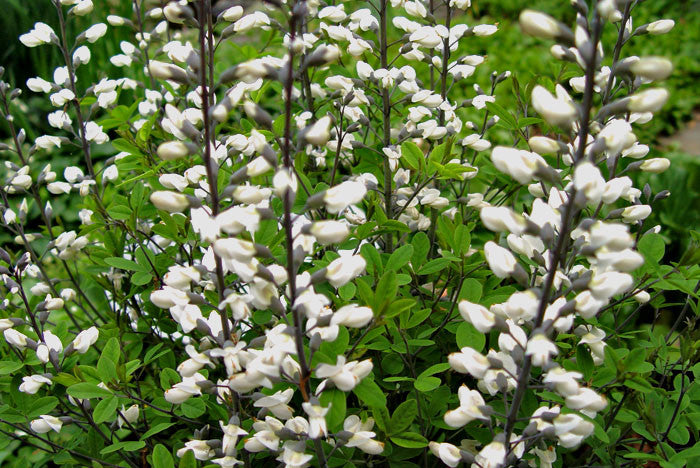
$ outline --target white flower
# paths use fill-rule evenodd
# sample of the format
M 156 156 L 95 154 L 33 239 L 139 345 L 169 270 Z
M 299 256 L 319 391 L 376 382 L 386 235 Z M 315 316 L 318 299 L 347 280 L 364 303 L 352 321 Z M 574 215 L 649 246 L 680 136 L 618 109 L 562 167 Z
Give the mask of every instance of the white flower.
M 642 91 L 630 97 L 629 102 L 628 109 L 633 112 L 643 113 L 644 112 L 656 112 L 661 109 L 668 99 L 669 93 L 665 88 L 653 88 Z
M 524 33 L 537 37 L 549 39 L 553 39 L 561 35 L 562 29 L 560 23 L 550 16 L 542 12 L 526 9 L 521 12 L 519 19 L 520 25 Z
M 517 214 L 508 207 L 498 206 L 488 206 L 480 209 L 480 217 L 486 227 L 491 230 L 497 232 L 509 231 L 517 235 L 521 235 L 524 231 L 526 226 L 525 220 L 522 216 Z
M 343 355 L 337 356 L 337 363 L 333 365 L 323 363 L 319 365 L 315 372 L 318 378 L 331 380 L 337 388 L 345 392 L 349 392 L 365 377 L 370 373 L 373 367 L 371 360 L 365 360 L 361 362 L 355 361 L 348 363 Z
M 590 388 L 582 387 L 576 394 L 568 395 L 567 394 L 565 402 L 567 407 L 576 410 L 580 410 L 583 412 L 589 412 L 593 413 L 601 411 L 607 406 L 607 401 L 604 396 L 600 395 Z
M 317 240 L 320 244 L 325 245 L 342 242 L 349 235 L 349 229 L 347 224 L 339 221 L 329 220 L 317 221 L 311 225 L 310 232 Z
M 548 167 L 546 162 L 539 154 L 508 147 L 498 146 L 493 149 L 491 156 L 491 160 L 497 169 L 509 175 L 522 184 L 527 184 L 532 180 L 539 166 Z
M 481 468 L 501 468 L 505 465 L 506 451 L 504 443 L 499 441 L 493 441 L 484 447 L 475 457 L 475 463 Z
M 467 373 L 478 379 L 482 378 L 490 366 L 487 358 L 471 347 L 463 347 L 460 352 L 452 353 L 448 356 L 448 361 L 450 365 L 455 371 L 466 374 Z
M 302 403 L 302 407 L 309 417 L 309 427 L 308 438 L 315 439 L 327 435 L 326 421 L 325 416 L 331 407 L 323 407 L 318 404 L 314 404 L 309 402 Z
M 532 100 L 533 106 L 538 113 L 551 125 L 569 127 L 575 120 L 578 115 L 577 110 L 564 88 L 559 85 L 556 88 L 556 97 L 545 88 L 539 85 L 532 90 Z
M 126 421 L 131 424 L 138 420 L 140 412 L 138 405 L 134 404 L 127 409 L 126 410 L 122 404 L 120 414 L 117 419 L 117 423 L 120 429 Z
M 489 333 L 495 324 L 495 315 L 485 307 L 479 304 L 472 303 L 466 300 L 462 300 L 459 304 L 459 311 L 464 320 L 472 324 L 479 331 L 483 333 Z
M 647 205 L 634 205 L 624 209 L 622 213 L 622 218 L 624 222 L 629 223 L 634 223 L 634 222 L 646 219 L 652 212 L 651 206 Z
M 209 459 L 214 456 L 215 452 L 212 448 L 207 445 L 207 441 L 203 440 L 193 440 L 186 442 L 184 447 L 180 449 L 176 452 L 177 457 L 182 458 L 187 451 L 192 451 L 196 459 L 204 461 Z
M 674 27 L 676 21 L 669 19 L 661 19 L 663 20 L 658 20 L 648 24 L 646 27 L 647 32 L 653 35 L 659 35 L 667 33 Z
M 550 357 L 558 354 L 557 346 L 543 334 L 539 333 L 530 339 L 527 343 L 525 354 L 531 357 L 532 362 L 535 366 L 544 367 L 550 362 Z
M 95 42 L 103 36 L 104 36 L 107 30 L 107 26 L 103 23 L 97 23 L 89 28 L 83 33 L 88 42 L 93 43 Z
M 50 43 L 57 39 L 57 38 L 52 28 L 46 24 L 41 22 L 37 22 L 32 30 L 25 34 L 22 34 L 19 39 L 27 47 L 35 47 L 41 45 Z
M 306 142 L 318 146 L 322 146 L 326 144 L 330 138 L 330 133 L 331 121 L 330 117 L 327 115 L 322 117 L 306 129 L 304 130 L 303 137 Z
M 485 402 L 480 392 L 474 390 L 470 390 L 466 385 L 462 385 L 458 391 L 460 406 L 456 409 L 447 411 L 444 416 L 445 423 L 451 427 L 456 428 L 462 427 L 475 419 L 488 419 L 481 410 L 481 407 L 485 406 Z
M 429 447 L 432 453 L 442 461 L 446 465 L 452 468 L 457 467 L 462 460 L 460 449 L 451 444 L 447 443 L 430 442 Z
M 574 171 L 573 179 L 575 188 L 579 191 L 584 193 L 589 203 L 597 205 L 600 201 L 605 189 L 605 179 L 603 178 L 599 169 L 591 163 L 586 161 L 577 165 Z
M 331 325 L 343 325 L 352 328 L 358 328 L 363 327 L 371 321 L 373 317 L 373 312 L 371 308 L 358 306 L 355 304 L 350 304 L 342 307 L 334 313 L 331 319 Z
M 51 384 L 52 382 L 50 379 L 42 375 L 33 375 L 29 376 L 22 377 L 23 383 L 19 387 L 19 391 L 29 394 L 36 394 L 41 387 L 45 384 Z
M 266 27 L 270 25 L 270 19 L 266 13 L 259 11 L 254 12 L 254 13 L 244 16 L 236 21 L 234 24 L 234 31 L 238 33 L 246 32 L 255 28 L 266 29 Z
M 653 158 L 644 161 L 641 165 L 640 168 L 643 172 L 656 173 L 656 174 L 661 173 L 665 171 L 669 168 L 671 163 L 668 158 Z
M 511 252 L 491 241 L 488 241 L 484 247 L 484 254 L 489 267 L 498 278 L 506 278 L 511 275 L 515 271 L 518 264 L 515 258 Z
M 39 434 L 50 432 L 52 430 L 56 432 L 60 432 L 63 422 L 59 418 L 49 415 L 40 415 L 40 419 L 35 419 L 30 422 L 30 426 L 33 431 Z
M 4 336 L 6 341 L 10 344 L 14 346 L 19 348 L 23 348 L 27 346 L 27 336 L 20 332 L 12 328 L 8 328 L 3 331 Z
M 69 11 L 73 14 L 77 16 L 84 16 L 92 12 L 94 6 L 92 0 L 81 0 Z
M 258 408 L 265 408 L 269 411 L 276 417 L 285 420 L 291 419 L 293 416 L 293 409 L 288 404 L 294 394 L 294 390 L 290 388 L 283 391 L 279 391 L 272 395 L 265 396 L 255 401 L 254 406 Z
M 329 264 L 326 268 L 325 277 L 330 284 L 336 288 L 338 288 L 344 285 L 358 276 L 365 270 L 366 262 L 362 256 L 358 255 L 351 255 L 353 256 L 340 257 Z
M 168 191 L 156 191 L 151 194 L 150 201 L 159 209 L 173 213 L 181 212 L 189 207 L 189 201 L 185 195 Z

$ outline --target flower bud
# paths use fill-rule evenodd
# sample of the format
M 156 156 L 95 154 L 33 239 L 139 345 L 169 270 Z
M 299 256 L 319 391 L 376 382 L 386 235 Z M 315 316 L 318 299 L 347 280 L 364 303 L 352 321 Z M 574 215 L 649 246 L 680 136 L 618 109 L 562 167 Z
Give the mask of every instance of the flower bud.
M 188 199 L 185 195 L 168 191 L 155 191 L 150 197 L 150 201 L 159 209 L 172 213 L 178 213 L 183 211 L 189 207 L 190 203 Z
M 653 158 L 644 161 L 640 166 L 640 169 L 643 171 L 653 173 L 661 173 L 665 171 L 669 168 L 671 163 L 669 159 L 665 158 Z
M 550 16 L 544 13 L 528 9 L 525 9 L 520 15 L 519 19 L 520 25 L 524 33 L 537 37 L 547 39 L 560 39 L 569 41 L 573 41 L 573 34 L 570 29 Z
M 528 142 L 532 151 L 533 151 L 539 154 L 554 154 L 558 153 L 561 149 L 560 145 L 557 141 L 547 137 L 539 136 L 534 136 L 529 139 Z
M 668 59 L 660 57 L 643 57 L 630 65 L 630 71 L 636 75 L 645 79 L 657 81 L 666 79 L 671 73 L 673 69 L 673 64 Z
M 633 112 L 656 112 L 660 110 L 666 102 L 669 96 L 668 90 L 661 88 L 651 88 L 629 97 L 628 109 Z
M 578 115 L 577 109 L 571 101 L 567 93 L 561 86 L 557 85 L 557 96 L 552 95 L 546 88 L 539 85 L 532 90 L 532 101 L 534 109 L 549 123 L 555 126 L 570 127 Z
M 675 25 L 675 21 L 670 19 L 663 19 L 651 23 L 645 26 L 645 30 L 650 34 L 655 35 L 659 35 L 668 33 Z

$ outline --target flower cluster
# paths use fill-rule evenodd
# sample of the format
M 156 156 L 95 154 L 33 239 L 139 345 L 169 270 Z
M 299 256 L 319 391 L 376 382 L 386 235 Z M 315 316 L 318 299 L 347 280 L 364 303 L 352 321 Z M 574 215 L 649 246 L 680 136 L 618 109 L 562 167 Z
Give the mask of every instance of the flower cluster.
M 492 72 L 485 91 L 476 80 L 487 57 L 468 53 L 470 37 L 494 35 L 499 28 L 461 15 L 471 1 L 376 0 L 372 2 L 273 1 L 246 10 L 240 5 L 217 10 L 210 0 L 170 1 L 156 7 L 134 0 L 134 18 L 110 15 L 103 21 L 133 35 L 109 61 L 126 77 L 104 78 L 82 91 L 77 76 L 91 60 L 91 45 L 107 33 L 107 24 L 98 22 L 71 39 L 65 23 L 92 13 L 92 0 L 52 0 L 62 27 L 58 33 L 42 22 L 19 38 L 26 47 L 55 46 L 66 61 L 49 77 L 30 78 L 28 89 L 49 96 L 52 134 L 35 136 L 33 144 L 12 122 L 9 105 L 21 94 L 3 82 L 0 91 L 18 161 L 6 161 L 1 221 L 15 239 L 11 248 L 0 250 L 0 271 L 7 294 L 0 323 L 7 344 L 22 361 L 23 375 L 12 381 L 22 394 L 57 393 L 26 426 L 16 420 L 15 437 L 34 436 L 45 444 L 51 433 L 88 431 L 103 444 L 107 462 L 139 466 L 134 450 L 147 449 L 150 457 L 188 457 L 226 467 L 279 462 L 287 467 L 335 466 L 358 457 L 386 457 L 392 463 L 429 450 L 447 466 L 514 467 L 523 460 L 551 467 L 563 450 L 575 448 L 594 432 L 609 401 L 581 366 L 605 363 L 608 333 L 598 318 L 621 301 L 649 302 L 650 295 L 634 273 L 646 260 L 636 249 L 646 232 L 653 204 L 669 195 L 634 188 L 634 172 L 661 173 L 670 166 L 667 158 L 646 158 L 649 148 L 638 141 L 633 126 L 648 122 L 667 100 L 668 92 L 651 84 L 670 75 L 671 62 L 659 57 L 621 57 L 622 44 L 634 36 L 665 33 L 674 25 L 663 21 L 632 29 L 630 1 L 571 2 L 578 15 L 573 29 L 543 13 L 525 10 L 519 19 L 523 33 L 554 42 L 551 55 L 581 72 L 552 89 L 537 84 L 520 110 L 524 125 L 499 105 L 496 91 L 512 74 Z M 187 440 L 162 452 L 141 440 L 175 425 Z M 83 162 L 66 164 L 61 179 L 43 156 L 68 149 L 79 152 Z M 603 27 L 616 22 L 620 35 L 610 66 L 604 66 Z M 489 130 L 500 122 L 518 135 L 513 145 L 492 145 Z M 47 196 L 64 204 L 81 199 L 78 217 L 55 212 Z M 454 446 L 454 430 L 465 427 L 470 438 Z M 260 54 L 244 44 L 270 36 Z M 400 407 L 389 416 L 387 396 L 394 391 Z M 76 448 L 70 455 L 92 461 L 95 457 Z M 38 218 L 42 232 L 32 232 L 31 216 Z

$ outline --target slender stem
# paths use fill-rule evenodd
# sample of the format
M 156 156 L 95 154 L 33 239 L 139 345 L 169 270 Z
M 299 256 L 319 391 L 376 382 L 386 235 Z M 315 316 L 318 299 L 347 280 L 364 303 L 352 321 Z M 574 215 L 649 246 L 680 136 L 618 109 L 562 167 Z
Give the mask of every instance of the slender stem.
M 213 90 L 210 86 L 213 79 L 213 50 L 211 21 L 206 19 L 211 17 L 211 0 L 199 0 L 199 10 L 200 14 L 199 23 L 200 61 L 200 89 L 202 100 L 202 113 L 205 138 L 203 157 L 209 188 L 212 216 L 216 217 L 219 213 L 218 172 L 218 165 L 214 167 L 216 163 L 211 154 L 211 148 L 214 143 L 214 139 L 209 114 L 209 109 L 212 102 Z M 214 253 L 219 303 L 224 302 L 224 294 L 225 282 L 221 257 Z M 222 319 L 222 326 L 225 340 L 230 339 L 230 330 L 227 315 L 224 308 Z M 209 70 L 209 83 L 207 79 L 207 70 Z
M 387 0 L 380 0 L 380 55 L 381 67 L 385 69 L 388 67 L 388 58 L 387 53 L 388 45 L 387 28 L 388 4 Z M 382 92 L 383 139 L 382 143 L 384 148 L 389 147 L 391 141 L 391 105 L 389 95 L 389 90 L 383 87 Z M 384 182 L 384 200 L 386 215 L 389 219 L 393 219 L 392 198 L 392 175 L 388 157 L 384 156 L 383 160 Z M 387 233 L 385 237 L 385 251 L 389 252 L 393 251 L 393 237 L 391 233 Z
M 549 303 L 555 276 L 560 264 L 565 258 L 571 224 L 575 209 L 576 189 L 572 188 L 568 195 L 568 199 L 562 217 L 562 222 L 555 249 L 550 254 L 550 262 L 541 297 L 536 317 L 530 337 L 542 326 L 546 309 Z M 579 145 L 574 160 L 576 164 L 582 160 L 585 153 L 585 142 L 587 141 L 590 127 L 590 114 L 593 102 L 594 84 L 594 77 L 596 69 L 597 48 L 594 46 L 598 43 L 602 26 L 600 18 L 596 11 L 593 20 L 593 32 L 590 39 L 594 45 L 592 55 L 586 67 L 586 83 L 583 102 L 583 110 L 578 138 Z M 517 385 L 506 421 L 505 430 L 505 441 L 510 454 L 511 446 L 509 442 L 517 416 L 528 386 L 532 364 L 531 356 L 525 356 L 523 364 L 519 373 Z

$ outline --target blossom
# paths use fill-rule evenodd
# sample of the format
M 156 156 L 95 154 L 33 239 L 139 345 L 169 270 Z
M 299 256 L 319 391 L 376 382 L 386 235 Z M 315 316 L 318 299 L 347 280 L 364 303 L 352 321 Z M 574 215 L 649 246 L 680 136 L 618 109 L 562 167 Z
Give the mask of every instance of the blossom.
M 540 333 L 528 340 L 526 348 L 525 354 L 531 357 L 532 363 L 537 366 L 542 367 L 546 366 L 550 361 L 550 356 L 555 356 L 558 352 L 556 345 L 543 334 Z
M 37 22 L 32 30 L 25 34 L 22 34 L 19 38 L 22 43 L 27 47 L 35 47 L 57 41 L 58 39 L 53 30 L 49 25 L 41 22 Z
M 472 324 L 479 331 L 483 333 L 488 333 L 495 324 L 495 317 L 493 313 L 483 306 L 479 304 L 472 303 L 466 300 L 462 300 L 459 304 L 459 311 L 464 320 Z
M 41 387 L 45 384 L 51 384 L 52 380 L 42 375 L 32 375 L 30 376 L 25 376 L 22 378 L 23 382 L 19 387 L 19 391 L 29 394 L 36 394 Z
M 547 89 L 539 85 L 532 90 L 532 103 L 535 110 L 551 125 L 569 127 L 578 116 L 578 112 L 564 88 L 559 85 L 556 88 L 556 97 L 550 93 Z
M 351 255 L 353 256 L 341 257 L 333 261 L 326 267 L 325 276 L 326 280 L 335 288 L 339 288 L 358 276 L 365 270 L 366 262 L 362 256 L 358 255 Z
M 302 407 L 309 417 L 309 430 L 308 434 L 309 438 L 314 439 L 327 435 L 326 421 L 325 416 L 331 407 L 322 407 L 319 403 L 303 402 Z
M 287 420 L 293 418 L 293 409 L 288 405 L 294 394 L 294 389 L 287 389 L 283 391 L 279 391 L 272 395 L 262 397 L 255 401 L 254 406 L 260 408 L 264 408 L 271 412 L 274 416 L 283 420 Z
M 440 443 L 436 442 L 430 442 L 429 447 L 432 453 L 439 458 L 446 465 L 452 468 L 457 467 L 462 460 L 461 451 L 455 446 L 445 442 Z
M 344 445 L 347 447 L 356 447 L 366 453 L 373 455 L 377 455 L 383 452 L 384 447 L 384 443 L 372 439 L 377 435 L 370 430 L 373 428 L 374 422 L 373 418 L 369 418 L 363 423 L 357 415 L 351 415 L 345 419 L 343 426 L 343 430 L 353 434 Z
M 481 408 L 485 406 L 485 402 L 480 392 L 474 390 L 470 390 L 466 385 L 462 385 L 458 391 L 460 406 L 456 409 L 447 411 L 444 416 L 445 423 L 451 427 L 458 428 L 463 426 L 475 419 L 488 419 L 486 415 L 483 413 Z
M 39 419 L 32 420 L 30 423 L 31 430 L 36 433 L 41 434 L 49 432 L 52 430 L 56 432 L 60 432 L 63 422 L 58 418 L 54 416 L 48 415 L 40 415 Z
M 506 278 L 515 272 L 516 266 L 518 266 L 516 259 L 508 250 L 498 245 L 491 240 L 484 245 L 484 254 L 488 263 L 489 267 L 498 278 Z
M 366 187 L 363 183 L 355 181 L 346 181 L 327 190 L 323 196 L 323 200 L 326 206 L 327 211 L 334 214 L 343 212 L 349 206 L 359 203 L 364 197 L 367 191 Z

